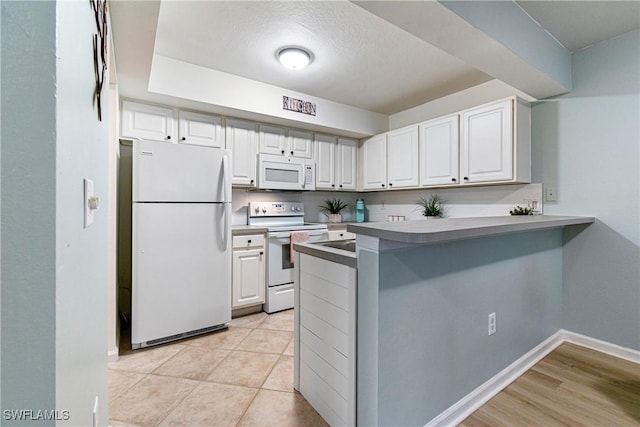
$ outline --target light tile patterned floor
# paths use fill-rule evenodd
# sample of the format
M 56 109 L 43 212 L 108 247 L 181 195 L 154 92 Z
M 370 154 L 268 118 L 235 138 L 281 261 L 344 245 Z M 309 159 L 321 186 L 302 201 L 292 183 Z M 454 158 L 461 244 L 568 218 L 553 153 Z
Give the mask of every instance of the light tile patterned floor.
M 194 427 L 217 426 L 311 426 L 327 426 L 325 422 L 300 394 L 293 390 L 293 309 L 270 315 L 259 313 L 232 320 L 228 330 L 148 349 L 126 352 L 118 361 L 109 364 L 109 409 L 111 426 L 149 427 L 190 426 Z

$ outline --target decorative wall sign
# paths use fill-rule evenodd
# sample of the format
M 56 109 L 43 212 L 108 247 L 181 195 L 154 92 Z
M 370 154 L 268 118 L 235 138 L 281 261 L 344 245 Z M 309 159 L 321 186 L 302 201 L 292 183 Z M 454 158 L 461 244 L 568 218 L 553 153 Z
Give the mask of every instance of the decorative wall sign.
M 309 115 L 316 116 L 316 104 L 310 102 L 297 99 L 286 96 L 283 96 L 283 109 L 286 110 L 297 112 Z
M 107 51 L 108 29 L 107 6 L 106 0 L 90 0 L 91 6 L 94 12 L 97 29 L 97 34 L 93 34 L 93 46 L 94 68 L 96 86 L 93 95 L 93 102 L 96 104 L 99 121 L 102 121 L 102 116 L 101 95 L 107 68 Z

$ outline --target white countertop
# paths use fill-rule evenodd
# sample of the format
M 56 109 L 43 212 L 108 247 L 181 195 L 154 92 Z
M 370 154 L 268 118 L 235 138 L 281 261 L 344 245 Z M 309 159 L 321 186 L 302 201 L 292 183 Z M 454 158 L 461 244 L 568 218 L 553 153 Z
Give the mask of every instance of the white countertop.
M 550 229 L 582 224 L 590 224 L 595 221 L 595 217 L 533 215 L 531 216 L 509 216 L 465 218 L 442 218 L 395 222 L 383 222 L 352 224 L 347 224 L 347 231 L 386 240 L 411 244 L 428 244 L 492 236 L 511 233 Z

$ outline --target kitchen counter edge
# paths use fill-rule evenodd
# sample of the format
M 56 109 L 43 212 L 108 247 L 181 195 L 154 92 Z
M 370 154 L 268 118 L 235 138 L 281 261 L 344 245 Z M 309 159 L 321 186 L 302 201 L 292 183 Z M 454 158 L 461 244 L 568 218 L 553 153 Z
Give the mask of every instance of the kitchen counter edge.
M 266 227 L 255 226 L 243 225 L 238 225 L 236 226 L 232 226 L 232 235 L 235 236 L 246 235 L 259 234 L 263 234 L 268 231 Z
M 595 222 L 595 217 L 567 216 L 533 215 L 535 216 L 511 216 L 489 217 L 459 218 L 446 218 L 393 222 L 385 222 L 354 224 L 347 224 L 347 231 L 380 239 L 385 240 L 410 244 L 433 244 L 514 233 L 559 228 L 574 225 L 587 225 Z
M 350 267 L 352 268 L 356 268 L 357 262 L 356 254 L 354 253 L 321 245 L 310 243 L 296 243 L 293 247 L 295 251 L 313 256 Z

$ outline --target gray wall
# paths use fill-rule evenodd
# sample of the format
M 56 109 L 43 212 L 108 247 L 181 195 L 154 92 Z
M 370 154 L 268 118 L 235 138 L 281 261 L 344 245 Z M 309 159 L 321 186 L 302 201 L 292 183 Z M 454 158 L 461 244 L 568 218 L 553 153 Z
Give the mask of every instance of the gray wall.
M 107 365 L 106 268 L 107 257 L 105 204 L 107 184 L 107 121 L 99 122 L 92 102 L 94 79 L 92 36 L 96 31 L 93 12 L 88 2 L 2 2 L 2 84 L 1 101 L 5 108 L 2 117 L 2 270 L 2 300 L 1 368 L 2 409 L 69 410 L 70 419 L 56 425 L 91 425 L 94 399 L 97 395 L 100 401 L 99 414 L 101 425 L 107 425 Z M 83 181 L 84 177 L 94 179 L 96 192 L 103 202 L 92 227 L 83 229 Z M 37 422 L 9 423 L 13 425 L 53 425 L 52 420 Z
M 597 217 L 598 221 L 576 237 L 570 232 L 565 234 L 564 259 L 563 328 L 633 349 L 640 350 L 640 174 L 640 131 L 638 119 L 640 115 L 640 31 L 635 31 L 574 53 L 572 60 L 574 89 L 568 95 L 540 102 L 532 108 L 532 132 L 533 180 L 557 188 L 557 202 L 545 204 L 545 213 L 591 215 Z
M 2 409 L 53 409 L 55 405 L 55 218 L 56 197 L 55 188 L 56 133 L 55 126 L 55 3 L 4 2 L 0 3 L 2 19 L 1 105 L 5 106 L 1 119 L 2 251 L 1 347 L 2 361 Z
M 366 420 L 365 425 L 423 425 L 506 367 L 560 329 L 562 322 L 562 230 L 551 230 L 381 252 L 377 266 L 371 257 L 360 257 L 359 271 L 379 270 L 378 301 L 364 301 L 368 293 L 376 291 L 375 275 L 365 274 L 367 283 L 359 283 L 359 315 L 359 353 L 358 358 L 359 420 Z M 487 335 L 488 315 L 493 312 L 497 313 L 497 333 L 491 336 Z M 376 341 L 380 344 L 376 356 L 372 355 Z M 370 302 L 377 303 L 377 323 L 375 314 Z M 370 389 L 377 385 L 377 396 L 371 395 Z M 364 396 L 360 396 L 360 390 L 367 390 Z M 361 322 L 366 314 L 369 322 Z

